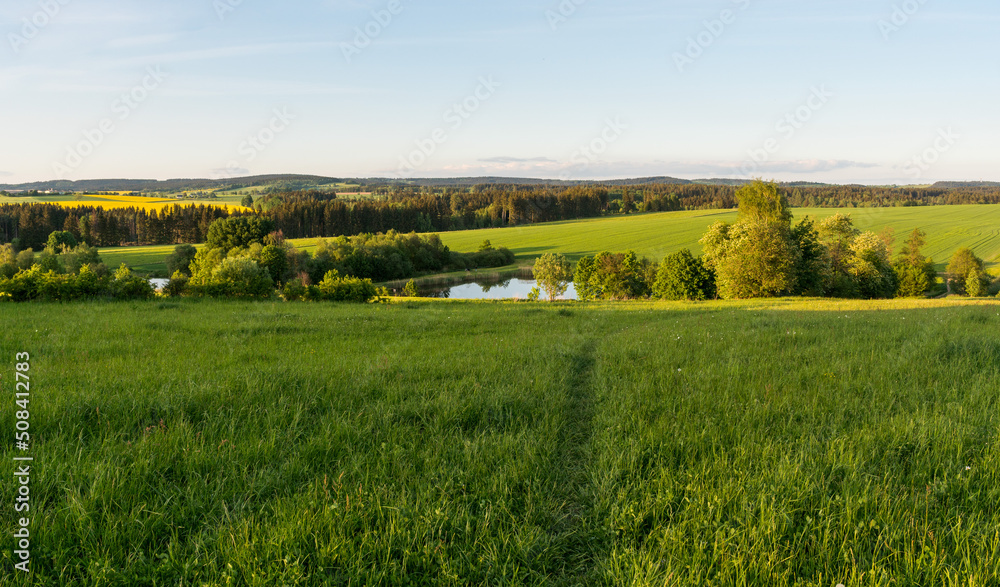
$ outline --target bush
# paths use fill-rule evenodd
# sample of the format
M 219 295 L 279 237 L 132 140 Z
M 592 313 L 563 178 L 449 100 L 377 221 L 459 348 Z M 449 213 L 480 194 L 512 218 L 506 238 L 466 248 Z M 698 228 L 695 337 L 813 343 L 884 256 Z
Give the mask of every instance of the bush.
M 322 300 L 349 302 L 367 302 L 376 297 L 378 292 L 370 279 L 362 279 L 351 277 L 342 277 L 335 269 L 326 274 L 323 280 L 318 286 L 320 296 Z
M 111 283 L 111 295 L 117 299 L 145 299 L 152 298 L 155 293 L 154 289 L 149 281 L 143 278 L 134 275 L 126 265 L 122 264 L 119 269 L 115 272 L 114 277 Z
M 653 288 L 653 297 L 669 300 L 705 300 L 714 297 L 714 277 L 710 271 L 699 258 L 695 258 L 687 248 L 677 253 L 667 256 L 660 265 Z
M 186 290 L 191 277 L 179 270 L 173 271 L 173 273 L 169 281 L 163 289 L 163 293 L 171 297 L 180 297 Z
M 578 262 L 574 278 L 578 299 L 585 301 L 596 299 L 620 300 L 641 298 L 650 295 L 652 264 L 644 259 L 640 261 L 634 252 L 622 253 L 603 252 L 594 257 L 585 257 Z
M 402 291 L 402 295 L 405 297 L 418 297 L 419 295 L 418 289 L 414 280 L 410 279 L 405 285 Z
M 267 271 L 258 265 L 256 261 L 243 257 L 224 258 L 219 265 L 211 270 L 210 275 L 200 271 L 189 282 L 190 290 L 197 295 L 212 297 L 259 298 L 270 298 L 274 291 L 274 283 Z

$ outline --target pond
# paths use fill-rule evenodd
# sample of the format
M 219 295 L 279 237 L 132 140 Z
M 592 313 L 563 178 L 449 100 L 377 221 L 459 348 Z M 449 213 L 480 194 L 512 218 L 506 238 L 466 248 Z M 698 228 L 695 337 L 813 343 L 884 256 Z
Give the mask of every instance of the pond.
M 162 278 L 150 278 L 148 280 L 155 290 L 159 290 L 166 286 L 170 279 Z
M 536 280 L 531 279 L 510 278 L 501 281 L 491 280 L 484 280 L 454 285 L 420 289 L 420 296 L 427 297 L 469 300 L 477 300 L 526 299 L 532 290 L 537 284 Z M 575 300 L 577 295 L 571 283 L 569 289 L 560 299 Z M 542 298 L 546 296 L 543 291 Z

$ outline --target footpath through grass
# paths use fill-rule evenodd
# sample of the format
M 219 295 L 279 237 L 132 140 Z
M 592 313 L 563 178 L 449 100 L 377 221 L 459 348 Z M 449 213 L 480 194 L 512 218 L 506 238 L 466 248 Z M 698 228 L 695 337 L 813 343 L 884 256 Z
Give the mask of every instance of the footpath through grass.
M 32 353 L 31 581 L 13 571 L 13 510 L 0 519 L 0 556 L 6 585 L 837 585 L 990 585 L 1000 576 L 1000 403 L 1000 304 L 793 301 L 691 304 L 543 304 L 420 302 L 366 306 L 181 300 L 176 302 L 0 305 L 3 379 L 12 390 L 15 352 Z M 11 401 L 0 413 L 2 430 L 14 431 L 15 409 Z M 15 480 L 4 474 L 1 493 L 13 504 Z M 0 451 L 7 464 L 15 454 L 8 441 Z

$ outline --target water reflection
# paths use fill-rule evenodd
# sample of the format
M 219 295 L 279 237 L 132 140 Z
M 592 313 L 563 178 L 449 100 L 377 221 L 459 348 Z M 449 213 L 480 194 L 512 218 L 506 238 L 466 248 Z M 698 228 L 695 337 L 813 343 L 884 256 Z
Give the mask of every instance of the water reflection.
M 499 300 L 504 299 L 526 299 L 532 290 L 537 284 L 536 280 L 509 278 L 499 281 L 492 281 L 486 280 L 444 287 L 421 289 L 420 294 L 423 297 L 472 300 L 487 299 Z M 558 299 L 576 300 L 576 293 L 572 283 L 566 293 Z M 542 299 L 546 298 L 544 291 L 541 295 Z

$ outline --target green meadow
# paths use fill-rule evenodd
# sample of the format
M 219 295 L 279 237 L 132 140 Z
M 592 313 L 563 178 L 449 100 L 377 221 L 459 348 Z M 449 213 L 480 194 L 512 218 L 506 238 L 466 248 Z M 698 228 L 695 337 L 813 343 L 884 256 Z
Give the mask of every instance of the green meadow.
M 360 305 L 185 300 L 148 302 L 0 305 L 2 376 L 13 387 L 15 352 L 31 354 L 31 580 L 12 572 L 13 515 L 0 517 L 0 551 L 5 585 L 726 585 L 865 586 L 993 585 L 1000 574 L 1000 341 L 1000 304 L 990 302 L 773 300 L 748 302 L 563 304 L 420 302 Z M 14 431 L 15 409 L 11 400 L 0 413 L 2 429 Z M 16 481 L 8 473 L 0 484 L 11 505 Z M 0 451 L 4 460 L 23 455 L 7 442 Z
M 520 264 L 532 264 L 535 258 L 549 252 L 563 253 L 574 260 L 606 250 L 616 252 L 629 250 L 658 261 L 668 254 L 687 248 L 700 255 L 701 248 L 698 242 L 710 225 L 718 221 L 732 222 L 736 217 L 736 211 L 694 211 L 639 214 L 491 229 L 440 233 L 443 242 L 453 250 L 461 252 L 476 251 L 483 240 L 489 239 L 494 246 L 507 246 L 518 256 Z M 1000 257 L 1000 205 L 923 207 L 835 209 L 831 208 L 793 209 L 796 221 L 806 216 L 821 219 L 837 213 L 849 213 L 859 229 L 879 232 L 888 227 L 893 228 L 900 244 L 915 227 L 927 231 L 927 245 L 923 252 L 932 257 L 942 272 L 954 250 L 968 246 L 990 263 Z M 110 267 L 124 263 L 140 271 L 166 273 L 164 258 L 173 251 L 171 245 L 102 249 L 101 256 Z M 291 242 L 307 250 L 314 248 L 317 239 L 300 239 Z

